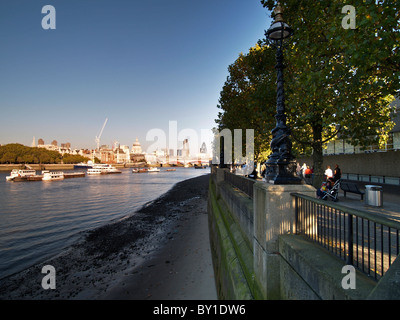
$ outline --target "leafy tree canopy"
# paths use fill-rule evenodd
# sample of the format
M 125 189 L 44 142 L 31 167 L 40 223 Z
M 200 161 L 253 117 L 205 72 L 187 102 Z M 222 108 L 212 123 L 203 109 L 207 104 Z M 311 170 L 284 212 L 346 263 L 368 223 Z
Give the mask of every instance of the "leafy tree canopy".
M 384 139 L 393 126 L 391 114 L 394 110 L 388 105 L 400 91 L 400 58 L 399 45 L 400 41 L 399 0 L 383 0 L 379 1 L 357 0 L 352 2 L 356 15 L 356 29 L 343 29 L 342 22 L 345 16 L 342 12 L 343 2 L 327 0 L 313 2 L 302 0 L 280 1 L 284 9 L 284 18 L 295 31 L 285 52 L 287 66 L 287 106 L 294 139 L 303 144 L 312 145 L 316 174 L 322 177 L 322 145 L 339 135 L 353 145 L 366 145 L 377 139 Z M 271 0 L 261 0 L 262 4 L 271 10 L 277 4 Z
M 323 144 L 339 135 L 354 145 L 365 145 L 380 139 L 384 139 L 393 126 L 391 115 L 394 111 L 389 104 L 400 91 L 400 45 L 399 0 L 356 0 L 352 3 L 356 12 L 356 29 L 344 29 L 341 22 L 345 16 L 342 12 L 343 2 L 336 0 L 325 0 L 314 2 L 302 0 L 279 1 L 284 9 L 283 18 L 295 31 L 284 50 L 285 60 L 285 89 L 288 124 L 291 127 L 295 149 L 303 151 L 311 151 L 313 155 L 315 173 L 320 179 L 323 175 L 322 160 Z M 257 137 L 270 141 L 269 131 L 276 125 L 273 116 L 275 107 L 274 98 L 276 94 L 274 62 L 274 49 L 270 48 L 265 39 L 261 39 L 256 47 L 251 49 L 248 54 L 239 56 L 236 62 L 229 67 L 230 74 L 221 93 L 219 107 L 224 111 L 218 115 L 217 122 L 220 128 L 255 128 Z M 277 5 L 274 0 L 261 0 L 262 5 L 271 10 Z M 259 151 L 267 148 L 264 143 L 258 142 Z M 317 177 L 316 186 L 321 182 Z
M 227 128 L 232 130 L 237 129 L 255 129 L 255 156 L 260 160 L 265 159 L 266 155 L 262 153 L 267 151 L 270 138 L 270 132 L 273 127 L 273 123 L 269 120 L 274 118 L 274 109 L 266 107 L 268 105 L 274 105 L 275 97 L 274 91 L 270 89 L 276 80 L 273 70 L 273 66 L 274 56 L 273 52 L 259 45 L 253 46 L 248 54 L 241 54 L 237 60 L 228 68 L 229 75 L 221 92 L 218 107 L 223 110 L 220 112 L 216 121 L 219 130 Z
M 64 157 L 58 152 L 36 147 L 28 147 L 21 144 L 13 143 L 15 144 L 8 144 L 0 147 L 0 163 L 5 164 L 54 164 L 61 163 L 61 159 L 65 163 L 76 163 L 85 161 L 89 160 L 87 158 L 77 155 L 64 155 Z

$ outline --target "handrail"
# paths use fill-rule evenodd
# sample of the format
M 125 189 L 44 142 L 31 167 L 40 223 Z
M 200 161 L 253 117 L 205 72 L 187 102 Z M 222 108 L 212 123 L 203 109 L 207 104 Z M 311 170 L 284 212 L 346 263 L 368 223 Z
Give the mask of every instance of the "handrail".
M 367 182 L 372 183 L 385 184 L 393 186 L 399 186 L 400 184 L 400 176 L 393 176 L 377 175 L 367 174 L 353 173 L 349 172 L 351 173 L 342 173 L 342 179 L 359 182 Z M 353 178 L 356 177 L 356 179 Z
M 344 206 L 333 202 L 329 202 L 316 198 L 311 197 L 303 194 L 295 193 L 291 193 L 291 195 L 323 205 L 331 207 L 361 218 L 369 220 L 386 226 L 395 229 L 400 229 L 400 222 L 386 218 L 386 217 L 375 215 L 368 212 Z
M 384 275 L 387 270 L 400 253 L 400 222 L 396 221 L 364 211 L 351 208 L 298 193 L 291 193 L 295 198 L 295 211 L 296 233 L 301 234 L 320 245 L 343 260 L 348 264 L 356 267 L 361 271 L 377 280 Z

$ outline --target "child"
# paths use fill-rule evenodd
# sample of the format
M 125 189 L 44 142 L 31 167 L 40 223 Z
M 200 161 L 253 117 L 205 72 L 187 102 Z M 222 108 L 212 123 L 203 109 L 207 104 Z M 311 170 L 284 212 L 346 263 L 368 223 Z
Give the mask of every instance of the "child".
M 327 181 L 329 182 L 323 182 L 321 188 L 317 190 L 317 198 L 320 199 L 322 198 L 324 194 L 330 190 L 332 188 L 330 180 Z

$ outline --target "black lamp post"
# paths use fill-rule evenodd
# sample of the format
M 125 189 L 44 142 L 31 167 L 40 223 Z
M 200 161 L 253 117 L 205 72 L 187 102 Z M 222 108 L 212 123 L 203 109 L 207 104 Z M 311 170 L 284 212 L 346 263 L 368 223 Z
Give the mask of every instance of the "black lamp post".
M 269 183 L 278 184 L 301 184 L 301 179 L 295 175 L 296 166 L 294 158 L 291 152 L 292 146 L 290 138 L 290 131 L 286 124 L 286 119 L 284 98 L 283 61 L 283 53 L 282 49 L 286 39 L 293 35 L 293 30 L 283 21 L 282 14 L 282 9 L 279 2 L 274 10 L 275 20 L 269 29 L 266 34 L 269 44 L 277 49 L 276 58 L 277 62 L 276 66 L 277 74 L 277 114 L 275 115 L 276 121 L 276 127 L 271 131 L 272 135 L 272 139 L 270 144 L 272 153 L 266 163 L 266 171 L 265 178 Z

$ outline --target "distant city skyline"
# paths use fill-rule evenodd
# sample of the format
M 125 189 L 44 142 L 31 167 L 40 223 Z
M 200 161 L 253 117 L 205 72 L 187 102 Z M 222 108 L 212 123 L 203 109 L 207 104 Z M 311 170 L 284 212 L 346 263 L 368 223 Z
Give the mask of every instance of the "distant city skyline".
M 166 144 L 158 145 L 158 146 L 153 143 L 154 146 L 151 151 L 149 150 L 142 150 L 142 144 L 137 137 L 135 141 L 130 144 L 122 144 L 118 141 L 113 141 L 109 143 L 102 143 L 98 146 L 101 148 L 115 149 L 123 147 L 127 147 L 133 150 L 138 146 L 144 153 L 148 153 L 156 151 L 167 150 L 173 150 L 169 148 L 168 140 L 166 140 Z M 41 138 L 36 138 L 35 135 L 32 139 L 31 144 L 26 146 L 30 147 L 47 146 L 53 146 L 61 148 L 73 149 L 86 150 L 94 150 L 98 147 L 96 146 L 88 148 L 76 148 L 72 146 L 70 142 L 66 141 L 61 142 L 53 139 L 51 142 L 45 140 Z M 210 140 L 204 140 L 196 139 L 203 142 L 195 144 L 199 152 L 206 153 L 208 149 L 211 151 Z M 182 140 L 177 140 L 176 149 L 184 149 L 185 147 L 190 148 L 190 142 L 189 138 L 186 138 Z M 197 152 L 194 149 L 193 152 Z
M 121 145 L 132 145 L 137 137 L 145 150 L 155 141 L 146 141 L 146 135 L 155 128 L 168 133 L 169 121 L 176 121 L 178 132 L 188 128 L 200 135 L 202 130 L 212 130 L 219 111 L 217 107 L 220 92 L 228 75 L 228 66 L 234 62 L 241 52 L 245 53 L 263 37 L 270 24 L 270 14 L 261 4 L 259 0 L 207 0 L 199 2 L 179 0 L 165 1 L 86 0 L 50 1 L 55 10 L 56 29 L 42 29 L 43 8 L 49 2 L 26 0 L 17 1 L 5 0 L 0 2 L 0 39 L 2 46 L 0 53 L 0 144 L 19 143 L 30 146 L 33 136 L 48 142 L 56 140 L 60 143 L 70 142 L 73 148 L 85 148 L 92 149 L 96 147 L 95 137 L 99 134 L 105 119 L 109 118 L 99 143 L 109 145 L 117 140 Z

